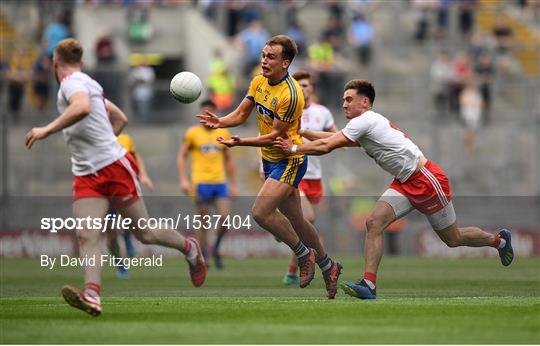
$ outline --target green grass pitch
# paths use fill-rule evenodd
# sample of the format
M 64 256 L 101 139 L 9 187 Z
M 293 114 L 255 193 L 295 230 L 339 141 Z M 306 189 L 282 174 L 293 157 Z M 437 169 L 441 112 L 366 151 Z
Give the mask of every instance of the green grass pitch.
M 185 262 L 179 259 L 166 259 L 162 268 L 131 270 L 128 280 L 117 280 L 114 269 L 106 268 L 103 284 L 103 313 L 99 318 L 93 318 L 66 305 L 58 292 L 64 284 L 81 284 L 82 274 L 79 268 L 41 269 L 38 260 L 1 260 L 0 343 L 109 344 L 173 343 L 244 344 L 262 343 L 311 344 L 415 343 L 430 344 L 511 344 L 540 343 L 540 259 L 518 259 L 508 268 L 502 267 L 497 258 L 475 259 L 434 259 L 399 257 L 385 257 L 379 275 L 377 301 L 363 301 L 349 297 L 340 290 L 335 300 L 327 302 L 320 271 L 309 288 L 283 287 L 281 281 L 288 259 L 265 259 L 227 260 L 225 270 L 218 271 L 211 267 L 205 286 L 197 289 L 190 285 Z M 362 257 L 341 258 L 344 268 L 342 279 L 354 279 L 363 271 Z

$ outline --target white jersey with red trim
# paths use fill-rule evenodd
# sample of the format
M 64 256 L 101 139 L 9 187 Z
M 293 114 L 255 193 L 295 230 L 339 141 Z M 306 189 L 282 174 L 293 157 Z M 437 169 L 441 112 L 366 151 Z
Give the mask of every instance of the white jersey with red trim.
M 423 154 L 417 146 L 400 130 L 396 127 L 385 117 L 373 111 L 368 111 L 348 122 L 350 123 L 341 131 L 348 139 L 359 144 L 363 147 L 367 154 L 374 159 L 379 166 L 402 182 L 404 182 L 413 174 L 417 167 L 420 158 Z
M 58 93 L 57 106 L 60 115 L 69 107 L 69 99 L 76 93 L 81 91 L 87 93 L 90 99 L 91 109 L 90 113 L 79 121 L 63 130 L 63 134 L 70 150 L 72 165 L 72 171 L 75 176 L 81 176 L 91 174 L 109 165 L 125 155 L 126 151 L 117 141 L 112 128 L 105 105 L 102 87 L 85 73 L 77 71 L 62 80 Z
M 306 130 L 321 131 L 326 131 L 331 129 L 334 125 L 334 118 L 330 111 L 324 106 L 316 103 L 312 103 L 308 108 L 303 109 L 301 128 Z M 322 172 L 320 159 L 316 156 L 310 156 L 308 160 L 308 166 L 303 179 L 322 179 Z

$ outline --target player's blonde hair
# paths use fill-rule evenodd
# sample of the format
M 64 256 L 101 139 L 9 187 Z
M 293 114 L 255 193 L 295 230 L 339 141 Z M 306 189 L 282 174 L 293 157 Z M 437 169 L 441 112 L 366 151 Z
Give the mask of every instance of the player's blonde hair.
M 266 45 L 278 45 L 282 46 L 282 60 L 288 60 L 291 64 L 296 54 L 297 56 L 298 50 L 297 45 L 293 39 L 286 35 L 277 35 L 272 37 L 269 41 L 266 42 Z
M 79 41 L 75 39 L 71 38 L 66 39 L 62 40 L 56 45 L 54 52 L 55 55 L 60 62 L 67 64 L 77 64 L 82 62 L 83 49 Z

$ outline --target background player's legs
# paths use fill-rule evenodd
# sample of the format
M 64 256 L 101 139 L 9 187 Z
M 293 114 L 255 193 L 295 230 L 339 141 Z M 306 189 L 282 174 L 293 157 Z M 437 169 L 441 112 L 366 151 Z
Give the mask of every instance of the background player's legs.
M 108 250 L 111 255 L 117 258 L 121 258 L 122 257 L 118 241 L 118 235 L 116 229 L 111 228 L 106 231 L 107 245 Z M 117 274 L 119 278 L 127 278 L 127 269 L 123 266 L 117 266 Z M 109 211 L 109 214 L 116 215 L 116 211 Z M 128 253 L 128 257 L 131 257 Z M 126 231 L 124 229 L 123 233 Z M 126 246 L 127 249 L 127 243 Z
M 216 266 L 218 269 L 222 268 L 222 261 L 220 253 L 220 248 L 221 242 L 228 230 L 223 224 L 226 218 L 230 213 L 230 198 L 217 198 L 215 201 L 217 212 L 221 217 L 221 222 L 217 231 L 216 239 L 212 249 L 213 255 L 215 261 Z
M 208 257 L 208 251 L 207 232 L 209 232 L 202 227 L 196 230 L 195 231 L 195 236 L 199 243 L 203 252 L 203 257 L 204 255 L 205 261 Z M 197 203 L 196 207 L 197 213 L 197 214 L 201 216 L 201 221 L 204 217 L 204 216 L 209 214 L 209 205 L 205 203 Z
M 97 229 L 84 229 L 76 231 L 79 244 L 79 256 L 82 258 L 96 258 L 96 266 L 84 266 L 84 277 L 85 283 L 94 283 L 101 286 L 101 272 L 102 270 L 100 258 L 101 254 L 100 241 L 101 230 Z M 98 218 L 103 219 L 106 214 L 109 207 L 109 201 L 104 198 L 81 198 L 73 202 L 73 214 L 75 218 Z

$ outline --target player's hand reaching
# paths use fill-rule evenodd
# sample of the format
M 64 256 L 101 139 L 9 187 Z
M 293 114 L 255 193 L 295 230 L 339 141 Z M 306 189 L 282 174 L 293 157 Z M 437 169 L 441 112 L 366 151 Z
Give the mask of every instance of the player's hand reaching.
M 227 140 L 222 137 L 221 136 L 217 137 L 217 141 L 222 144 L 227 146 L 228 147 L 232 147 L 236 146 L 240 144 L 240 137 L 236 135 L 232 136 L 231 137 L 231 138 Z
M 285 153 L 285 154 L 290 155 L 292 154 L 291 149 L 293 145 L 292 139 L 288 138 L 277 137 L 274 141 L 274 147 L 280 150 Z
M 196 116 L 200 119 L 200 123 L 210 128 L 215 129 L 220 127 L 220 119 L 217 115 L 212 112 L 205 110 L 204 113 L 199 114 Z
M 189 181 L 183 180 L 180 184 L 180 188 L 183 193 L 188 196 L 190 196 L 192 193 L 191 189 L 192 187 Z
M 25 140 L 25 144 L 28 150 L 29 149 L 30 149 L 37 140 L 40 140 L 45 138 L 49 136 L 50 133 L 46 127 L 37 127 L 30 130 L 26 135 Z
M 238 189 L 236 184 L 231 184 L 230 187 L 230 193 L 231 197 L 235 197 L 238 196 Z
M 148 175 L 140 175 L 139 178 L 140 183 L 144 185 L 151 191 L 155 190 L 154 189 L 154 186 L 152 181 L 149 177 Z

